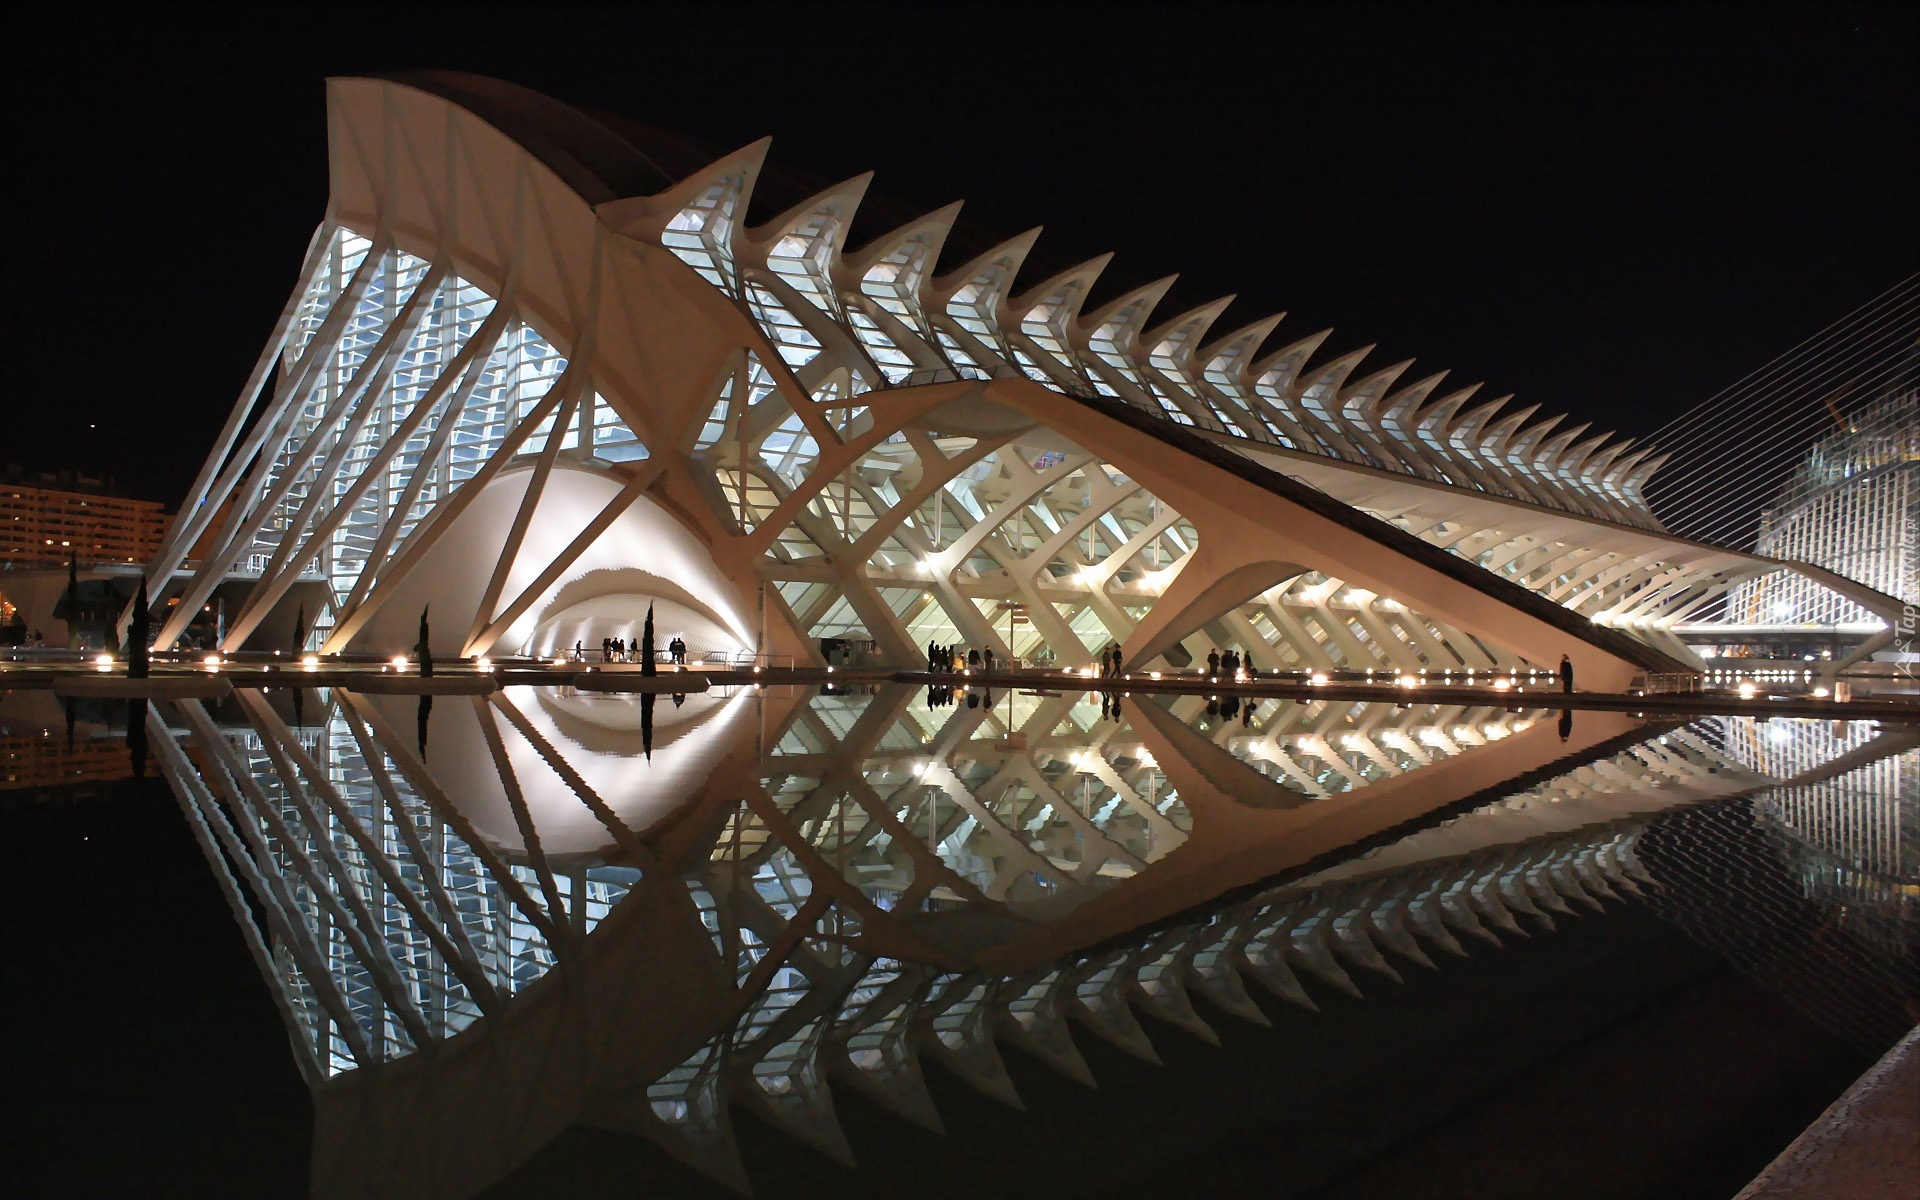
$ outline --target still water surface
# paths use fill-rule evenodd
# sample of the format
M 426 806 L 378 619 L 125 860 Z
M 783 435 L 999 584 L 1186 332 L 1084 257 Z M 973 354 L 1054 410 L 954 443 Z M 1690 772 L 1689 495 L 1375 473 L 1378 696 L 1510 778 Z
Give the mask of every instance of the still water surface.
M 129 722 L 125 708 L 69 715 L 45 692 L 0 699 L 13 771 L 59 785 L 61 771 L 157 773 L 230 912 L 220 937 L 243 944 L 312 1097 L 311 1195 L 530 1195 L 612 1185 L 663 1194 L 1028 1196 L 1206 1191 L 1250 1195 L 1728 1195 L 1920 1013 L 1920 754 L 1912 728 L 1704 715 L 1685 722 L 1533 709 L 1054 694 L 772 689 L 644 699 L 531 687 L 432 700 L 309 690 L 241 691 L 222 705 L 160 704 Z

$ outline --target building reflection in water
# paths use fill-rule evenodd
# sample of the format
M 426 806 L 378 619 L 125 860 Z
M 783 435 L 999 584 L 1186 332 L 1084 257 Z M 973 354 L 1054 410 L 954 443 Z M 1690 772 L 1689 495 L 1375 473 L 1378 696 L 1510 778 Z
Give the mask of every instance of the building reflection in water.
M 1639 898 L 1710 946 L 1739 941 L 1741 906 L 1764 890 L 1770 920 L 1818 932 L 1888 1012 L 1913 995 L 1915 749 L 1911 731 L 1722 717 L 1651 725 L 1616 714 L 1421 705 L 1271 702 L 1231 712 L 1205 696 L 1132 698 L 1120 712 L 1097 693 L 931 696 L 894 686 L 851 694 L 739 689 L 656 707 L 635 697 L 528 688 L 441 700 L 431 714 L 413 697 L 241 691 L 216 712 L 192 702 L 155 705 L 148 737 L 281 1009 L 316 1101 L 315 1194 L 463 1195 L 485 1187 L 575 1122 L 641 1133 L 710 1175 L 746 1187 L 728 1111 L 737 1102 L 825 1154 L 851 1162 L 828 1083 L 857 1090 L 910 1122 L 941 1128 L 920 1067 L 931 1056 L 987 1095 L 1019 1104 L 999 1047 L 1015 1045 L 1069 1076 L 1092 1081 L 1071 1028 L 1155 1061 L 1142 1011 L 1215 1041 L 1192 999 L 1264 1024 L 1246 981 L 1312 1009 L 1305 978 L 1355 995 L 1622 898 Z M 1731 954 L 1765 980 L 1787 981 L 1808 964 Z M 1885 803 L 1848 805 L 1851 788 Z

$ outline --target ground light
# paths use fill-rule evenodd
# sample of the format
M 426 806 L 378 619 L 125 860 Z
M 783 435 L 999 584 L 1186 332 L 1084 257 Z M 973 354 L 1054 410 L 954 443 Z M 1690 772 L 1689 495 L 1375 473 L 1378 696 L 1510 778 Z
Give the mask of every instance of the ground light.
M 309 654 L 302 657 L 302 665 L 305 670 L 311 672 L 317 670 L 319 665 L 319 659 L 317 655 Z
M 390 664 L 396 672 L 402 672 L 408 667 L 408 660 L 403 656 L 396 656 L 390 660 Z
M 115 662 L 111 654 L 103 653 L 98 655 L 94 659 L 94 664 L 101 671 L 109 671 Z
M 209 654 L 203 658 L 202 663 L 206 670 L 213 672 L 217 672 L 222 664 L 221 656 L 217 654 Z
M 476 658 L 475 663 L 476 668 L 483 672 L 490 672 L 494 669 L 489 656 L 481 655 Z

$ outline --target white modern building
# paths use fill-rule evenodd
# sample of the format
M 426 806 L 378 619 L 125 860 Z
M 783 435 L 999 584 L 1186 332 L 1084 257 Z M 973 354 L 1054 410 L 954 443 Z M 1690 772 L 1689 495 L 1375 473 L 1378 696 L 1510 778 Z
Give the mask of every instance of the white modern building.
M 626 632 L 649 602 L 697 650 L 818 662 L 822 637 L 857 636 L 900 666 L 922 661 L 928 642 L 992 646 L 998 656 L 1079 664 L 1117 642 L 1131 664 L 1181 666 L 1216 646 L 1239 646 L 1259 668 L 1477 669 L 1556 662 L 1566 652 L 1594 687 L 1701 665 L 1670 628 L 1752 578 L 1792 571 L 1892 623 L 1898 601 L 1824 571 L 1672 537 L 1647 508 L 1641 488 L 1663 459 L 1653 450 L 1401 364 L 1368 364 L 1369 347 L 1323 354 L 1330 331 L 1279 334 L 1280 316 L 1220 326 L 1228 299 L 1173 314 L 1158 309 L 1170 278 L 1091 302 L 1106 256 L 1042 279 L 1023 269 L 1035 232 L 957 263 L 942 260 L 957 203 L 855 243 L 849 232 L 870 177 L 827 188 L 757 223 L 748 217 L 769 145 L 760 141 L 676 178 L 609 125 L 521 88 L 474 77 L 420 73 L 329 84 L 331 199 L 286 306 L 151 570 L 181 598 L 157 640 L 169 645 L 217 588 L 229 595 L 223 647 L 284 646 L 302 612 L 312 649 L 389 653 L 413 645 L 419 612 L 431 605 L 436 655 L 537 654 Z

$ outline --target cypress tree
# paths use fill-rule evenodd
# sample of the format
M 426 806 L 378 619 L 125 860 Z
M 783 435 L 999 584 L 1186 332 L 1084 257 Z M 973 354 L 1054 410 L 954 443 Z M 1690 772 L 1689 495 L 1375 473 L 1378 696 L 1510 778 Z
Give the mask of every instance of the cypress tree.
M 134 600 L 133 609 L 129 625 L 129 641 L 127 655 L 129 677 L 141 679 L 149 677 L 149 640 L 151 636 L 151 617 L 146 575 L 142 575 Z
M 77 551 L 70 550 L 67 602 L 65 613 L 68 630 L 68 649 L 79 649 L 79 635 L 77 622 L 80 603 L 77 573 Z
M 650 602 L 643 627 L 641 647 L 642 657 L 642 675 L 647 676 L 656 675 L 655 649 L 654 605 Z

